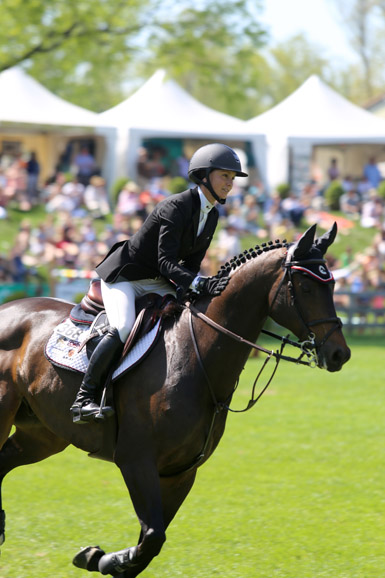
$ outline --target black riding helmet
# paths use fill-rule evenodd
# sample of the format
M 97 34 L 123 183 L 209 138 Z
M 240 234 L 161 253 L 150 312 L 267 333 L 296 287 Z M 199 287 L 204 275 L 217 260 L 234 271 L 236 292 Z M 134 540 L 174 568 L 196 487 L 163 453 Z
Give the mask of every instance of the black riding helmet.
M 213 196 L 219 203 L 224 204 L 227 200 L 219 198 L 213 189 L 209 177 L 210 172 L 215 169 L 229 170 L 235 172 L 238 177 L 246 177 L 249 175 L 243 172 L 239 158 L 233 149 L 224 144 L 218 143 L 205 145 L 197 150 L 193 155 L 190 161 L 188 173 L 190 180 L 197 184 L 206 186 L 210 191 Z M 205 177 L 208 182 L 202 182 Z

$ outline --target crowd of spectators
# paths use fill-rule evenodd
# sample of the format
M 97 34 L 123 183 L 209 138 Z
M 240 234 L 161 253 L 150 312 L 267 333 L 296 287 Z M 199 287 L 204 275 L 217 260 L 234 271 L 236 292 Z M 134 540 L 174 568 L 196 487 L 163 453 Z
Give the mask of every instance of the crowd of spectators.
M 19 158 L 0 174 L 0 218 L 7 219 L 7 207 L 14 202 L 26 214 L 13 246 L 6 254 L 0 255 L 0 279 L 4 282 L 24 281 L 30 274 L 38 274 L 42 264 L 53 270 L 59 268 L 92 271 L 113 244 L 134 234 L 157 203 L 169 194 L 170 177 L 160 167 L 160 159 L 154 154 L 149 161 L 142 150 L 138 165 L 138 178 L 136 182 L 129 180 L 122 185 L 114 200 L 102 176 L 89 174 L 87 179 L 59 171 L 43 185 L 37 186 L 39 171 L 35 165 L 30 172 L 35 176 L 29 182 L 26 163 L 22 166 Z M 219 206 L 221 227 L 202 265 L 202 274 L 215 274 L 222 264 L 242 251 L 242 239 L 250 240 L 250 247 L 266 240 L 285 239 L 289 242 L 294 241 L 303 227 L 316 222 L 325 229 L 337 218 L 341 232 L 351 230 L 358 223 L 373 230 L 373 243 L 355 255 L 347 253 L 337 261 L 330 256 L 332 268 L 337 271 L 337 288 L 360 292 L 369 289 L 385 289 L 385 204 L 376 187 L 367 184 L 367 177 L 355 182 L 348 178 L 340 180 L 345 192 L 340 198 L 340 210 L 336 217 L 330 214 L 325 195 L 327 184 L 321 187 L 314 181 L 308 182 L 299 194 L 284 186 L 268 194 L 260 181 L 250 181 L 244 189 L 236 182 L 225 206 Z M 27 213 L 35 203 L 41 205 L 47 214 L 40 225 L 32 228 Z M 186 176 L 186 159 L 182 157 L 178 159 L 177 174 Z M 32 165 L 37 162 L 36 155 L 31 155 Z M 335 164 L 330 174 L 336 175 Z M 186 179 L 186 187 L 191 185 Z

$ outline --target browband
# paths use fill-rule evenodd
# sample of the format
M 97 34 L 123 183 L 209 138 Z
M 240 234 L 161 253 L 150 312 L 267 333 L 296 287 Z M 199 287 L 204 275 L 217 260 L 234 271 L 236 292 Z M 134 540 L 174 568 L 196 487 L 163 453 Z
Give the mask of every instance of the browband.
M 305 267 L 302 265 L 291 265 L 290 269 L 294 272 L 299 272 L 308 275 L 313 278 L 314 278 L 318 281 L 325 283 L 334 282 L 334 277 L 331 271 L 330 272 L 325 264 L 321 264 L 317 266 L 314 265 L 310 267 Z

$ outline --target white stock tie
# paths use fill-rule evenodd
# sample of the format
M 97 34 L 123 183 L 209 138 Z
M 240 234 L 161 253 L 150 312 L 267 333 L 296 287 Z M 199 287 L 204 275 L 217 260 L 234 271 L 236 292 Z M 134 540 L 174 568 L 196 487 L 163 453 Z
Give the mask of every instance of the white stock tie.
M 197 231 L 198 236 L 201 234 L 204 228 L 205 224 L 206 223 L 208 214 L 212 208 L 211 206 L 205 206 L 201 208 L 200 213 L 198 228 L 198 233 Z

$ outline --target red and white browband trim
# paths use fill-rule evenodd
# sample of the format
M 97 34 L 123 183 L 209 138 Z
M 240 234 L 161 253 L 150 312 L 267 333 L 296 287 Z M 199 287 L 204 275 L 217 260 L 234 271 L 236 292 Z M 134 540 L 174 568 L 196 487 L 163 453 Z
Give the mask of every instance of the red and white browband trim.
M 317 272 L 305 267 L 297 265 L 293 265 L 290 267 L 292 271 L 297 271 L 308 275 L 321 282 L 326 283 L 334 281 L 333 275 L 329 269 L 325 266 L 321 264 L 313 268 L 319 270 Z

